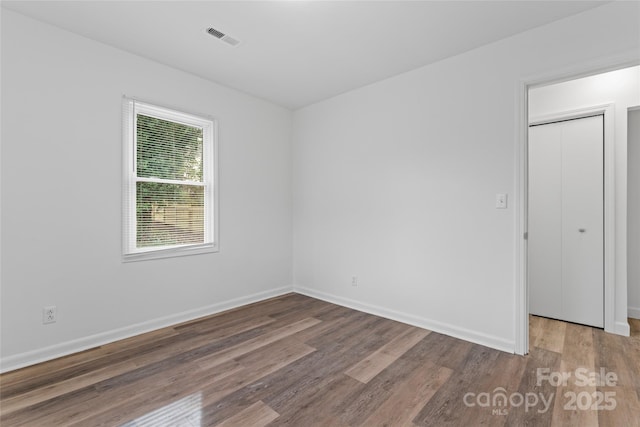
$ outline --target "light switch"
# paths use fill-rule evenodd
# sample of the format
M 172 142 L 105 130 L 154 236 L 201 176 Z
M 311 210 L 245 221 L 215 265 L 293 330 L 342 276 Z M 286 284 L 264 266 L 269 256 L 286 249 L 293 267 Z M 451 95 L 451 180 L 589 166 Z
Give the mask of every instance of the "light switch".
M 496 195 L 496 208 L 499 209 L 506 209 L 507 207 L 507 194 L 501 193 L 497 194 Z

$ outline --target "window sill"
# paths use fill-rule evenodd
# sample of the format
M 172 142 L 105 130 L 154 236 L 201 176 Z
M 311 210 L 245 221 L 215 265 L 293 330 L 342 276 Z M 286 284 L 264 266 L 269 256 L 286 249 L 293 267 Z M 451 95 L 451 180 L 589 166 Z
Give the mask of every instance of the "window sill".
M 182 256 L 219 252 L 218 246 L 213 243 L 208 244 L 193 246 L 185 246 L 166 249 L 154 250 L 125 254 L 123 254 L 122 259 L 123 262 L 131 262 L 155 259 L 170 258 Z

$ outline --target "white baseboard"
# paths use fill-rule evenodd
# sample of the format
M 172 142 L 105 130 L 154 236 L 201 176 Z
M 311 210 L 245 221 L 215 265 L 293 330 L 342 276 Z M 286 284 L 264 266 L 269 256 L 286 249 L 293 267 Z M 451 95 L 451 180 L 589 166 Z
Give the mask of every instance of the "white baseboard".
M 636 319 L 640 319 L 640 307 L 628 307 L 628 317 Z
M 293 288 L 289 286 L 253 294 L 248 296 L 236 298 L 226 301 L 174 314 L 113 330 L 96 334 L 38 349 L 6 357 L 0 359 L 0 372 L 7 372 L 92 348 L 148 332 L 217 313 L 288 293 L 293 292 Z
M 502 338 L 485 334 L 475 331 L 451 325 L 426 318 L 412 315 L 369 304 L 307 288 L 294 285 L 294 292 L 312 297 L 343 306 L 415 326 L 430 330 L 450 336 L 510 353 L 515 353 L 515 342 L 502 339 Z
M 622 321 L 624 322 L 616 322 L 615 324 L 615 328 L 614 333 L 618 335 L 625 336 L 627 337 L 630 336 L 630 327 L 627 321 Z

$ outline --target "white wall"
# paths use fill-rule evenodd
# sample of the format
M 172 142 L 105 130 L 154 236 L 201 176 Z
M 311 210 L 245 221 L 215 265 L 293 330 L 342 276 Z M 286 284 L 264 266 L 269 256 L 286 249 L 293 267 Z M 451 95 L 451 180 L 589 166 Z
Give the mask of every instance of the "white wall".
M 291 112 L 266 102 L 19 15 L 2 10 L 2 281 L 1 300 L 2 366 L 4 370 L 121 337 L 291 290 Z M 121 263 L 121 98 L 123 94 L 216 117 L 219 121 L 220 189 L 220 253 L 129 263 Z M 42 326 L 42 306 L 58 305 L 58 323 Z
M 519 82 L 597 62 L 613 55 L 638 54 L 640 43 L 637 3 L 619 1 L 342 95 L 294 112 L 293 142 L 294 182 L 294 281 L 296 290 L 455 335 L 466 339 L 511 351 L 515 350 L 516 220 L 515 203 L 518 96 Z M 495 210 L 495 194 L 509 192 L 509 209 Z M 350 286 L 350 275 L 359 275 L 359 286 Z
M 615 297 L 616 311 L 619 315 L 618 322 L 626 322 L 627 310 L 627 263 L 625 257 L 627 242 L 626 224 L 627 220 L 627 111 L 628 107 L 640 105 L 640 68 L 638 66 L 560 83 L 531 89 L 529 93 L 529 111 L 530 117 L 542 116 L 610 103 L 615 103 L 614 117 L 615 121 L 614 133 L 616 162 L 616 221 L 617 225 L 616 242 L 616 282 Z M 629 267 L 637 264 L 629 254 Z
M 628 238 L 628 304 L 629 308 L 628 313 L 629 317 L 640 319 L 640 110 L 636 109 L 629 112 L 628 119 Z

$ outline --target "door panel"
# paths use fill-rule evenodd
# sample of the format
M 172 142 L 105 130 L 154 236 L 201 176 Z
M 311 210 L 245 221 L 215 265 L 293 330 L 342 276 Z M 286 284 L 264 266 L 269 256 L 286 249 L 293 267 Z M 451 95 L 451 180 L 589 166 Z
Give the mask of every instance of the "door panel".
M 603 115 L 564 122 L 563 131 L 562 217 L 563 264 L 562 289 L 563 312 L 567 320 L 579 323 L 603 327 L 603 289 L 604 278 L 603 265 L 604 261 L 603 250 Z
M 531 313 L 599 327 L 604 325 L 603 227 L 603 115 L 537 126 L 530 128 L 530 226 L 529 231 L 530 305 Z
M 528 233 L 529 271 L 530 295 L 529 300 L 531 313 L 557 319 L 562 311 L 562 295 L 561 291 L 562 271 L 562 193 L 560 183 L 562 179 L 562 126 L 546 125 L 531 127 L 529 131 L 529 142 L 530 146 L 529 161 L 529 222 Z

